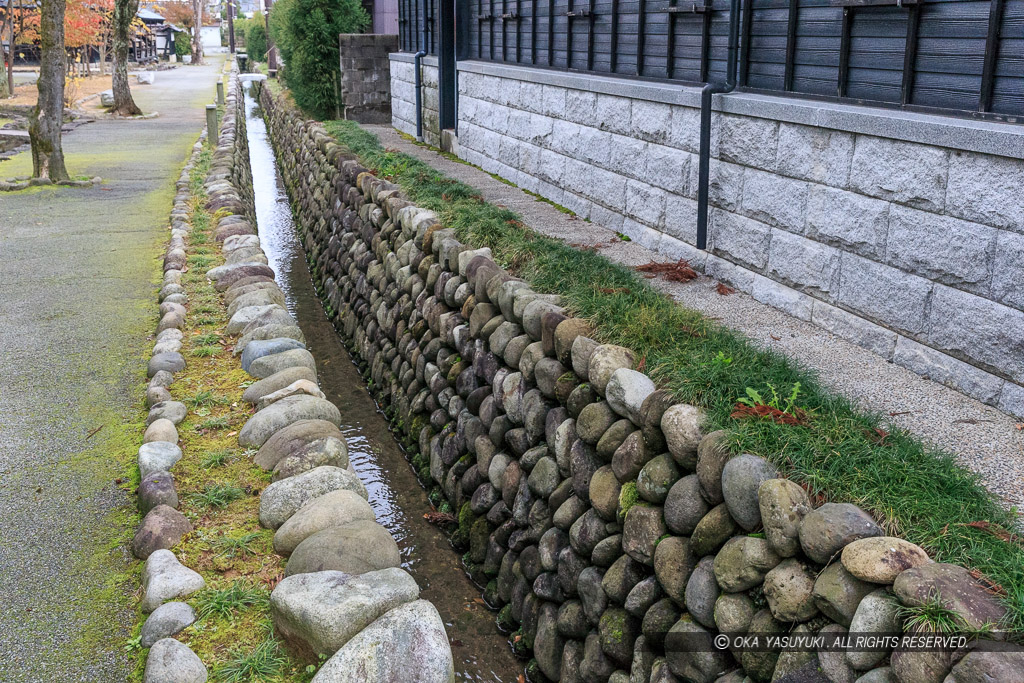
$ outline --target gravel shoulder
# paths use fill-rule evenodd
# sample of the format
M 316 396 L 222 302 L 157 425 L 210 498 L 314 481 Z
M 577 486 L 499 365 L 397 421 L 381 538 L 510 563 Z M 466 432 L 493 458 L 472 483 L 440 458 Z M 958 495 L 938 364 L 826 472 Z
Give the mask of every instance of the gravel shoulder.
M 659 278 L 649 282 L 682 304 L 748 336 L 755 344 L 784 353 L 818 374 L 826 385 L 855 402 L 861 409 L 881 414 L 890 425 L 908 430 L 927 443 L 953 454 L 962 465 L 980 475 L 986 486 L 1009 505 L 1024 510 L 1024 434 L 1014 417 L 898 366 L 833 334 L 738 292 L 724 296 L 716 292 L 717 281 L 703 276 L 687 283 L 672 283 Z M 487 201 L 515 210 L 533 230 L 571 243 L 593 247 L 612 260 L 632 267 L 653 261 L 668 262 L 676 260 L 630 242 L 618 241 L 613 231 L 568 215 L 481 170 L 408 141 L 390 126 L 363 126 L 380 137 L 383 145 L 413 156 L 444 173 L 479 189 Z
M 139 441 L 145 362 L 157 312 L 154 303 L 160 268 L 158 259 L 177 175 L 204 121 L 203 104 L 211 101 L 222 58 L 216 55 L 211 65 L 160 72 L 154 85 L 132 87 L 137 101 L 146 112 L 159 111 L 159 118 L 135 121 L 100 121 L 82 126 L 65 137 L 64 147 L 70 174 L 104 177 L 103 185 L 90 188 L 39 188 L 5 195 L 0 202 L 0 320 L 0 502 L 0 515 L 6 520 L 0 538 L 0 644 L 4 664 L 0 677 L 4 681 L 125 681 L 130 663 L 123 647 L 133 621 L 134 597 L 123 586 L 133 569 L 122 543 L 134 527 L 129 495 L 134 456 Z M 17 176 L 31 171 L 31 156 L 26 152 L 0 163 L 0 176 Z

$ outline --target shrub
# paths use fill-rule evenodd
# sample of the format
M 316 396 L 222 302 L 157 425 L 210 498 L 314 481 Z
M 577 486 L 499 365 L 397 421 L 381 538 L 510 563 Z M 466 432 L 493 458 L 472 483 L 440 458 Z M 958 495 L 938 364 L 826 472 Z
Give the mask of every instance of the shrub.
M 322 119 L 333 115 L 340 103 L 339 84 L 340 75 L 338 41 L 338 34 L 362 32 L 369 24 L 370 18 L 358 0 L 281 0 L 275 2 L 271 16 L 271 35 L 286 65 L 284 76 L 297 104 L 309 114 Z
M 178 58 L 191 54 L 191 40 L 188 31 L 183 31 L 175 34 L 174 43 L 175 53 Z
M 246 51 L 251 61 L 265 61 L 268 47 L 266 29 L 263 17 L 257 14 L 253 18 L 245 20 L 244 27 L 244 38 Z

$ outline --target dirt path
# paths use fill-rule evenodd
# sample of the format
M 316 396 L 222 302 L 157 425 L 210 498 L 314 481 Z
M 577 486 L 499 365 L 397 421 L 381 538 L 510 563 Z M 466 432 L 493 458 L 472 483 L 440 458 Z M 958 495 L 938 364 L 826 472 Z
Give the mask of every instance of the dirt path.
M 204 122 L 203 104 L 211 101 L 223 58 L 216 56 L 210 65 L 158 72 L 155 85 L 134 87 L 137 102 L 146 112 L 159 111 L 159 118 L 134 121 L 100 121 L 80 127 L 65 138 L 64 147 L 70 174 L 104 177 L 104 185 L 91 188 L 42 188 L 0 195 L 0 410 L 0 597 L 0 681 L 124 681 L 129 671 L 124 641 L 134 620 L 134 580 L 125 582 L 133 568 L 122 543 L 134 530 L 135 522 L 129 490 L 144 414 L 141 404 L 146 356 L 156 319 L 155 295 L 175 180 Z M 0 177 L 23 175 L 31 171 L 30 155 L 24 153 L 0 164 Z

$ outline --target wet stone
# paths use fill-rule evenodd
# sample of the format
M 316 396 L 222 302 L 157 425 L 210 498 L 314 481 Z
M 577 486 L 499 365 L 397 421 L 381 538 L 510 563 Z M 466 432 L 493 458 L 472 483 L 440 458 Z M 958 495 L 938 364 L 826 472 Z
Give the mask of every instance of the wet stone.
M 184 535 L 192 531 L 192 526 L 182 513 L 167 505 L 158 505 L 147 513 L 140 526 L 133 538 L 131 545 L 133 556 L 145 560 L 157 550 L 171 548 L 178 544 Z
M 179 501 L 176 491 L 174 479 L 170 472 L 158 470 L 141 477 L 138 493 L 139 508 L 143 516 L 158 505 L 166 505 L 173 508 L 177 508 Z

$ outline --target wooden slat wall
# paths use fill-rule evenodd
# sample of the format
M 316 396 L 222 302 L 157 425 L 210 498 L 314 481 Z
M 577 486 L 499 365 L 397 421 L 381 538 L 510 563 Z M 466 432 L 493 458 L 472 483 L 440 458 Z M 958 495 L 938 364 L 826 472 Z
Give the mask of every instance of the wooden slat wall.
M 992 0 L 924 0 L 917 11 L 895 6 L 857 7 L 849 11 L 849 51 L 845 98 L 853 101 L 988 115 L 998 118 L 1024 116 L 1024 0 L 1001 0 L 990 103 L 981 94 Z M 588 0 L 504 0 L 470 0 L 470 53 L 474 58 L 579 71 L 589 71 L 667 80 L 671 58 L 673 82 L 701 83 L 701 57 L 703 50 L 703 17 L 700 13 L 679 12 L 672 21 L 668 9 L 676 2 L 688 8 L 694 0 L 593 0 L 593 19 L 565 16 L 570 8 L 577 13 L 592 6 Z M 829 98 L 839 97 L 840 61 L 844 8 L 830 5 L 830 0 L 742 0 L 750 3 L 749 45 L 745 46 L 745 87 L 758 91 L 787 92 Z M 707 50 L 709 78 L 723 80 L 727 54 L 729 0 L 714 0 Z M 400 0 L 402 47 L 413 51 L 418 43 L 422 1 L 433 13 L 439 0 Z M 638 37 L 643 6 L 642 70 L 638 71 Z M 670 25 L 674 27 L 672 56 L 668 54 Z M 431 30 L 431 53 L 436 52 L 436 34 Z M 503 20 L 500 15 L 515 12 L 519 17 Z M 910 25 L 918 11 L 916 36 Z M 795 7 L 795 21 L 790 24 L 791 7 Z M 912 70 L 904 77 L 905 62 Z

